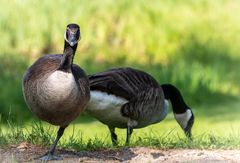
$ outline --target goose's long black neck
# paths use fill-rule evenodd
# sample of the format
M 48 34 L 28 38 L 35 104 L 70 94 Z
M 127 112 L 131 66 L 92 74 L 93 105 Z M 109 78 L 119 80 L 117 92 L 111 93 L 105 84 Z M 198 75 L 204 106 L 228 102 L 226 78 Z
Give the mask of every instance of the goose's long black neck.
M 67 72 L 71 72 L 72 65 L 76 49 L 77 49 L 77 44 L 73 45 L 75 46 L 70 46 L 68 42 L 65 41 L 64 46 L 63 56 L 61 62 L 60 67 L 59 65 L 59 70 Z
M 185 113 L 188 108 L 189 110 L 189 108 L 185 102 L 179 90 L 174 86 L 170 84 L 164 84 L 160 86 L 162 87 L 164 94 L 165 98 L 171 101 L 172 106 L 173 110 L 173 112 L 178 114 Z

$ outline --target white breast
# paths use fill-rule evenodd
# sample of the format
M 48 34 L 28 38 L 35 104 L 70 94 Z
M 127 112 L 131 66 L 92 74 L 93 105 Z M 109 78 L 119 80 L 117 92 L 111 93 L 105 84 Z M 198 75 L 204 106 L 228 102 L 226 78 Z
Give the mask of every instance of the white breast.
M 77 96 L 78 92 L 78 88 L 76 82 L 72 73 L 68 73 L 61 71 L 56 71 L 50 75 L 44 82 L 38 90 L 39 97 L 46 101 L 43 102 L 47 105 L 47 104 L 52 105 L 52 104 L 57 102 L 57 103 L 61 102 L 65 100 L 70 100 Z
M 124 124 L 126 125 L 127 123 L 127 118 L 126 118 L 122 116 L 120 111 L 122 106 L 123 105 L 128 102 L 126 99 L 110 94 L 100 91 L 92 91 L 90 92 L 91 96 L 90 101 L 87 106 L 86 111 L 91 115 L 98 119 L 100 121 L 104 123 L 109 125 L 120 126 Z

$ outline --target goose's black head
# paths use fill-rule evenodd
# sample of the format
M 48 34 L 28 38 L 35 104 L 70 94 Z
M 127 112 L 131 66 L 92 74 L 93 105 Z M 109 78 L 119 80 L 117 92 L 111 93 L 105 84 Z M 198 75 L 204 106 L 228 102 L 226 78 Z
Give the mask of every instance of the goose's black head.
M 64 38 L 67 43 L 69 43 L 69 45 L 73 47 L 75 45 L 76 45 L 81 38 L 80 31 L 80 27 L 76 24 L 68 24 L 64 35 Z

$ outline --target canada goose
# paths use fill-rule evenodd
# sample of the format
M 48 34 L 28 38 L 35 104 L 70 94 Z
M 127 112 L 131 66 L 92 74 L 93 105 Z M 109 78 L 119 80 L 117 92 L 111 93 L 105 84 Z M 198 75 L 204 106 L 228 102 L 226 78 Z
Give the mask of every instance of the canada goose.
M 86 109 L 86 112 L 93 116 L 103 123 L 107 125 L 110 131 L 113 145 L 116 145 L 117 141 L 117 136 L 115 133 L 115 128 L 127 128 L 126 144 L 129 144 L 130 137 L 134 128 L 141 128 L 161 121 L 166 117 L 168 110 L 168 100 L 170 100 L 172 104 L 174 114 L 177 121 L 188 137 L 191 138 L 191 130 L 194 120 L 194 115 L 190 108 L 186 105 L 180 92 L 175 86 L 169 84 L 159 85 L 157 81 L 150 75 L 142 71 L 131 68 L 115 68 L 89 76 L 90 84 L 90 90 L 91 97 Z
M 73 63 L 74 55 L 77 48 L 78 42 L 80 39 L 80 27 L 76 24 L 69 24 L 66 29 L 64 37 L 64 49 L 63 54 L 58 54 L 46 55 L 38 59 L 26 72 L 23 79 L 23 94 L 26 102 L 31 111 L 41 119 L 51 124 L 55 125 L 60 126 L 55 140 L 49 151 L 44 155 L 38 158 L 38 159 L 46 161 L 49 160 L 61 159 L 53 155 L 55 148 L 65 129 L 69 124 L 72 121 L 79 116 L 80 113 L 84 110 L 86 105 L 90 98 L 90 89 L 89 82 L 88 78 L 83 69 Z

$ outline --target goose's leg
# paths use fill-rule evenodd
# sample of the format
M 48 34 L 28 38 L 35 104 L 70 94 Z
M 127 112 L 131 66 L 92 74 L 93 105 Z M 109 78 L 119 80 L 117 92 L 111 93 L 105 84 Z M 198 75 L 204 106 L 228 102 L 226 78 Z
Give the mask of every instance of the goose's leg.
M 42 156 L 35 158 L 36 159 L 42 160 L 43 161 L 56 160 L 60 160 L 63 158 L 59 157 L 53 155 L 57 144 L 62 135 L 63 135 L 65 128 L 61 127 L 60 127 L 58 131 L 57 136 L 54 142 L 47 153 Z
M 127 145 L 128 146 L 130 142 L 130 138 L 133 131 L 133 128 L 137 126 L 138 122 L 137 121 L 130 118 L 128 119 L 127 128 L 127 132 L 125 145 Z
M 115 147 L 117 144 L 117 136 L 115 132 L 115 127 L 112 127 L 108 126 L 109 130 L 110 130 L 112 143 Z
M 133 128 L 131 126 L 127 126 L 127 130 L 126 141 L 125 145 L 129 145 L 131 135 L 133 131 Z

